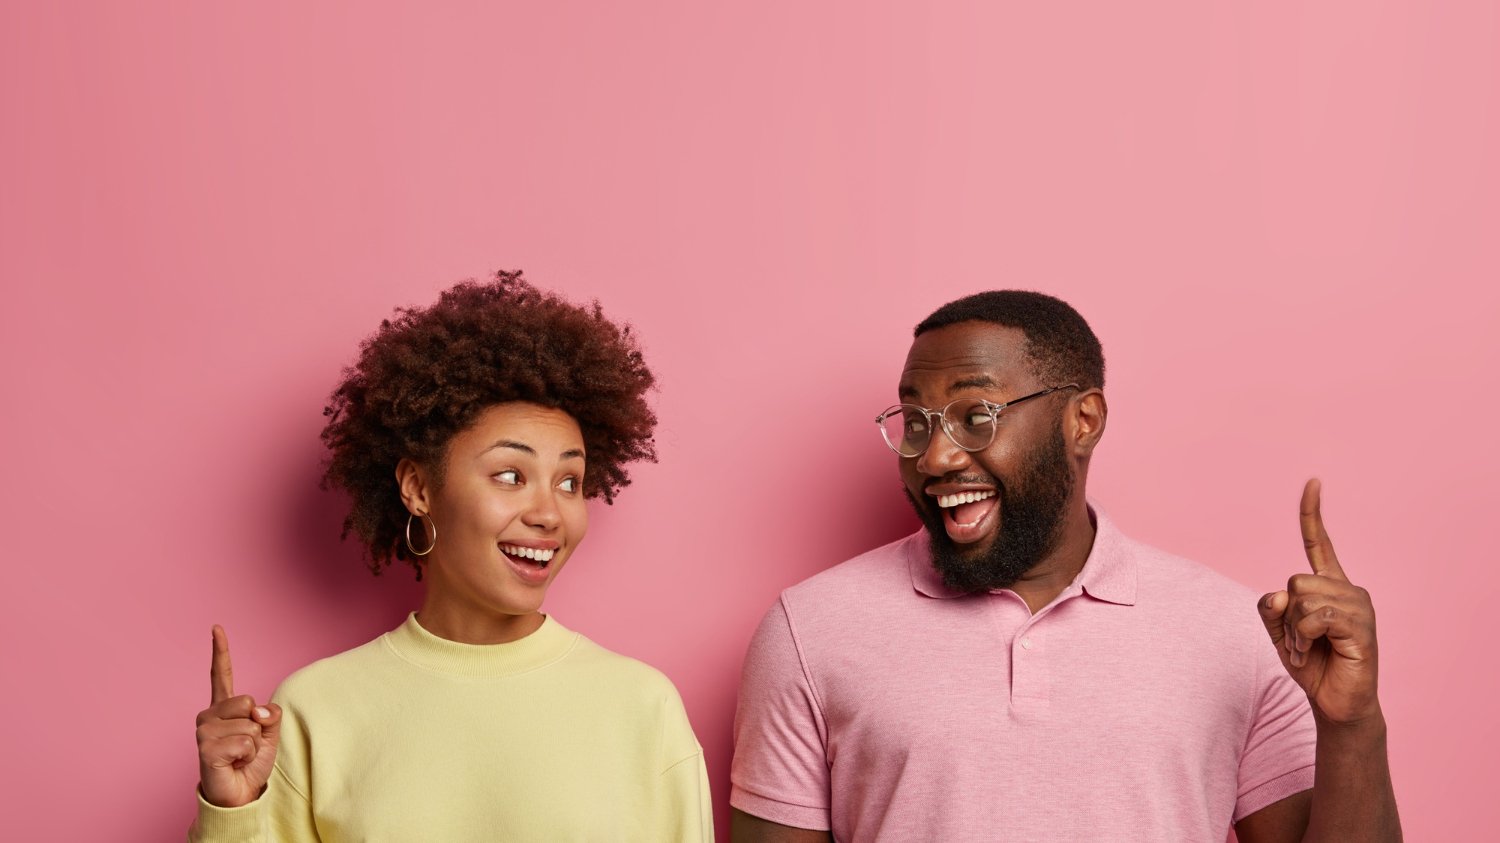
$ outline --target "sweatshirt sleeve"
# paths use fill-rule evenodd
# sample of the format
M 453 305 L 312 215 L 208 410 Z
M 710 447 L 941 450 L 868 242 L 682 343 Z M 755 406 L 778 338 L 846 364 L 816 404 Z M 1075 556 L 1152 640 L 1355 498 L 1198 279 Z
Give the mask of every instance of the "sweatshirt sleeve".
M 661 750 L 658 757 L 661 768 L 658 791 L 659 820 L 655 825 L 661 831 L 657 839 L 677 843 L 712 843 L 714 836 L 710 793 L 704 756 L 679 695 L 668 683 L 668 693 L 663 701 Z
M 712 843 L 714 837 L 710 794 L 704 758 L 701 752 L 683 759 L 661 774 L 661 791 L 664 797 L 663 815 L 660 826 L 665 833 L 661 839 L 682 843 Z
M 283 719 L 275 766 L 265 792 L 255 801 L 237 808 L 223 808 L 210 804 L 198 794 L 198 814 L 188 833 L 188 843 L 319 843 L 310 797 L 310 746 L 300 707 L 295 700 L 288 700 L 284 685 L 272 698 L 283 708 Z
M 275 770 L 265 793 L 253 803 L 235 808 L 223 808 L 210 804 L 198 794 L 198 814 L 188 834 L 189 843 L 317 843 L 319 839 L 313 822 L 310 802 L 293 787 L 279 766 Z

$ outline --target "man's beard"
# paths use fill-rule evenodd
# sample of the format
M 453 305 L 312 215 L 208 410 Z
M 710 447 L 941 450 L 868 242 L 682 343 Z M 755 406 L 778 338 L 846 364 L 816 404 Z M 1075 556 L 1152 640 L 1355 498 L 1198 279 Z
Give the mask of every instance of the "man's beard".
M 933 502 L 926 506 L 919 505 L 908 490 L 907 495 L 929 534 L 933 564 L 949 588 L 965 593 L 1007 588 L 1040 562 L 1054 549 L 1060 537 L 1065 509 L 1072 492 L 1074 482 L 1059 419 L 1048 441 L 1028 458 L 1010 482 L 997 481 L 1001 523 L 999 532 L 986 552 L 966 553 L 947 534 L 941 512 Z

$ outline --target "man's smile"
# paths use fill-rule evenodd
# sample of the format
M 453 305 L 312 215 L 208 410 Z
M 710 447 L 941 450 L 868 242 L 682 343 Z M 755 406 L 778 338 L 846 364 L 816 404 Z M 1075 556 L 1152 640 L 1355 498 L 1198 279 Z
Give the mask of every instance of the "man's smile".
M 989 535 L 995 528 L 999 513 L 998 491 L 992 487 L 958 486 L 954 484 L 936 484 L 925 491 L 934 500 L 941 513 L 944 526 L 949 538 L 961 545 L 973 544 Z

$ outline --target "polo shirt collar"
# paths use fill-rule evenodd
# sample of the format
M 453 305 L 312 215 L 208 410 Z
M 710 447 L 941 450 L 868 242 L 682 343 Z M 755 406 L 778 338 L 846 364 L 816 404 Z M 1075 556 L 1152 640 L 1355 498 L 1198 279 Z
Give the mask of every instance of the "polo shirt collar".
M 1128 550 L 1129 541 L 1100 509 L 1091 503 L 1088 508 L 1095 522 L 1096 532 L 1093 545 L 1082 569 L 1073 584 L 1093 598 L 1120 605 L 1134 605 L 1137 591 L 1137 575 L 1133 553 Z M 929 597 L 947 599 L 965 596 L 963 592 L 952 589 L 945 584 L 931 561 L 930 538 L 923 528 L 907 540 L 908 567 L 915 591 Z

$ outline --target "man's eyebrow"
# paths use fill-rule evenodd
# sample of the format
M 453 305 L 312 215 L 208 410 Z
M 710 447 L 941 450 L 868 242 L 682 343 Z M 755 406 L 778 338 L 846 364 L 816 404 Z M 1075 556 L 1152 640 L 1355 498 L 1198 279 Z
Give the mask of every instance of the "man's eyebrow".
M 962 378 L 951 383 L 947 388 L 947 393 L 951 394 L 962 389 L 981 388 L 994 388 L 1000 385 L 992 376 L 981 374 Z M 913 400 L 919 398 L 919 391 L 911 385 L 901 385 L 898 389 L 898 396 L 902 401 Z
M 972 388 L 992 388 L 999 385 L 997 381 L 988 375 L 975 375 L 958 380 L 949 385 L 948 392 L 951 393 L 961 389 Z
M 583 449 L 579 448 L 575 448 L 564 451 L 560 455 L 560 459 L 570 459 L 577 458 L 581 459 L 585 457 L 585 453 Z

